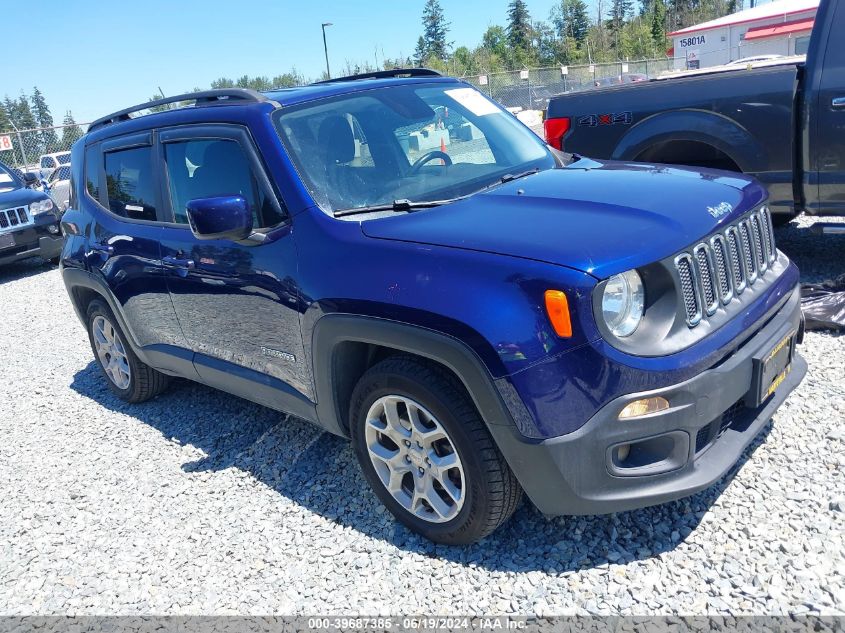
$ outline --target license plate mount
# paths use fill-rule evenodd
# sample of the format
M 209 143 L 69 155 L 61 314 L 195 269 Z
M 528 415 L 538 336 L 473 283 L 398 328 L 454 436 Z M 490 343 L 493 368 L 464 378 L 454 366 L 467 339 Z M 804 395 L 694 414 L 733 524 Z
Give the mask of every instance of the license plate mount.
M 0 235 L 0 250 L 14 247 L 16 245 L 13 233 Z
M 777 342 L 760 355 L 753 358 L 752 384 L 748 395 L 749 403 L 752 407 L 758 407 L 772 395 L 788 376 L 791 370 L 795 344 L 795 330 L 777 339 Z

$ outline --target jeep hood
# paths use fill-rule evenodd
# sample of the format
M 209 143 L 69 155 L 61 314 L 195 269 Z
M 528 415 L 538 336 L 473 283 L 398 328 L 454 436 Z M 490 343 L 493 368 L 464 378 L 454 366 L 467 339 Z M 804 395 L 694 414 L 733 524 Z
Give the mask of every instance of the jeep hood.
M 28 206 L 30 203 L 42 200 L 48 197 L 46 193 L 28 188 L 19 188 L 9 191 L 0 192 L 0 209 L 3 209 L 20 206 Z
M 537 260 L 581 270 L 601 279 L 672 255 L 727 224 L 766 199 L 766 190 L 750 178 L 728 172 L 690 169 L 661 165 L 603 162 L 580 159 L 565 168 L 548 170 L 511 182 L 454 203 L 422 211 L 361 222 L 364 234 L 370 237 L 481 251 Z

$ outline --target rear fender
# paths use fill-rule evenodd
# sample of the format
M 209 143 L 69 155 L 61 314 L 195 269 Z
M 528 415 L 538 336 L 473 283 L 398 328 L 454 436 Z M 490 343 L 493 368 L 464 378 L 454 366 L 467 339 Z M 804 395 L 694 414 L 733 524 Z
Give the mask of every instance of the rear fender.
M 611 157 L 616 160 L 632 161 L 648 149 L 665 142 L 691 141 L 705 143 L 721 151 L 733 160 L 743 172 L 752 172 L 764 170 L 768 158 L 763 148 L 748 131 L 732 120 L 722 115 L 707 111 L 686 109 L 653 115 L 637 123 L 628 130 L 617 145 Z

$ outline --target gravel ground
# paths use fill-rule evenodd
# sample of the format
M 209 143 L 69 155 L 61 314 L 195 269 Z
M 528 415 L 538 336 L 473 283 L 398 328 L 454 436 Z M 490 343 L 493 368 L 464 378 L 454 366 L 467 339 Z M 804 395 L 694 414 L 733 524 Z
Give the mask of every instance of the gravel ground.
M 347 444 L 299 421 L 193 383 L 179 382 L 154 402 L 128 407 L 111 395 L 93 362 L 83 329 L 72 312 L 57 270 L 29 261 L 0 270 L 0 301 L 5 326 L 0 331 L 4 360 L 0 369 L 0 614 L 309 614 L 513 613 L 552 614 L 842 613 L 845 609 L 845 396 L 845 337 L 809 332 L 803 350 L 811 372 L 729 476 L 710 489 L 686 500 L 648 509 L 602 517 L 546 519 L 524 503 L 510 523 L 482 543 L 465 549 L 434 546 L 397 525 L 368 491 Z M 842 273 L 845 237 L 811 237 L 805 220 L 779 232 L 780 245 L 800 263 L 809 281 Z

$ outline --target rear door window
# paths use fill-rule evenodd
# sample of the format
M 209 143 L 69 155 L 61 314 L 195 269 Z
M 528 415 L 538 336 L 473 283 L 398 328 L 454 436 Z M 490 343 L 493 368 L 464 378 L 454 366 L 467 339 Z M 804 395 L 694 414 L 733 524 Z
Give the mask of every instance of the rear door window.
M 105 154 L 105 173 L 109 208 L 114 214 L 131 219 L 153 221 L 157 220 L 156 209 L 155 181 L 154 177 L 152 147 L 146 146 L 109 152 Z

